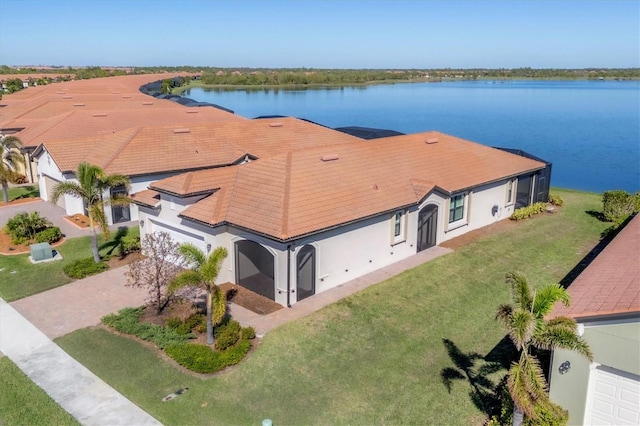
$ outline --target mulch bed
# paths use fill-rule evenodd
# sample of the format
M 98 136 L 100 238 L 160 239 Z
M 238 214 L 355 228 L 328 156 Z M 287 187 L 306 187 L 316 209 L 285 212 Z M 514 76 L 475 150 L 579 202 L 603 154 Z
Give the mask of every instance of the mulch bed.
M 0 254 L 7 255 L 15 255 L 22 254 L 30 252 L 29 243 L 25 244 L 13 244 L 10 236 L 0 229 Z M 52 243 L 52 248 L 58 246 L 65 242 L 64 238 L 59 241 L 53 244 Z
M 89 221 L 88 217 L 82 214 L 73 214 L 75 215 L 65 217 L 66 220 L 79 227 L 84 229 L 89 228 Z
M 24 198 L 20 198 L 12 200 L 7 203 L 3 202 L 5 201 L 0 200 L 0 207 L 10 206 L 29 203 L 38 201 L 42 201 L 42 199 L 41 198 L 33 197 L 26 197 Z M 1 196 L 0 199 L 2 198 Z
M 227 292 L 227 299 L 235 304 L 243 307 L 261 315 L 266 315 L 283 308 L 284 307 L 272 300 L 251 291 L 239 285 L 230 283 L 220 284 L 219 286 L 223 291 Z

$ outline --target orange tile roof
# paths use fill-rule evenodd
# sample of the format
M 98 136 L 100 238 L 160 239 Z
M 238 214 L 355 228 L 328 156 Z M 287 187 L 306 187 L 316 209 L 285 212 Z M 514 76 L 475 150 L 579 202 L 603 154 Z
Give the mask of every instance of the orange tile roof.
M 551 315 L 553 317 L 562 315 L 577 318 L 593 317 L 629 313 L 640 313 L 640 215 L 636 215 L 574 281 L 568 288 L 571 298 L 571 304 L 568 308 L 560 304 L 556 305 Z
M 437 187 L 443 191 L 452 193 L 543 168 L 543 163 L 437 132 L 423 133 L 292 151 L 284 154 L 237 166 L 227 168 L 193 172 L 189 180 L 182 175 L 155 182 L 150 188 L 183 195 L 213 190 L 214 194 L 182 211 L 182 216 L 213 225 L 226 222 L 261 233 L 280 240 L 287 240 L 403 207 L 419 203 L 426 195 Z M 438 138 L 438 143 L 426 143 L 427 140 Z
M 248 155 L 253 158 L 259 158 L 276 155 L 291 150 L 305 149 L 311 146 L 323 146 L 360 141 L 360 139 L 305 121 L 292 118 L 277 119 L 280 125 L 274 127 L 271 120 L 236 120 L 202 124 L 184 123 L 180 125 L 131 128 L 110 134 L 79 139 L 53 140 L 43 144 L 61 170 L 74 171 L 80 162 L 86 161 L 99 166 L 109 173 L 117 173 L 132 176 L 164 172 L 192 170 L 230 165 Z
M 160 206 L 160 195 L 157 191 L 149 190 L 144 190 L 130 195 L 131 199 L 137 204 L 141 204 L 150 207 L 154 208 Z

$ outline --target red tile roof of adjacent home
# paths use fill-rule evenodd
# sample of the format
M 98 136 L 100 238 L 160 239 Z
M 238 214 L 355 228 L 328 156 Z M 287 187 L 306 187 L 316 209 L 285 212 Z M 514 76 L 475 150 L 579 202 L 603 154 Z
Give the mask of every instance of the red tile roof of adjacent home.
M 181 216 L 212 225 L 230 223 L 281 240 L 287 240 L 418 203 L 436 187 L 446 194 L 464 190 L 544 168 L 543 163 L 437 132 L 428 132 L 294 151 L 242 165 L 181 175 L 158 181 L 151 185 L 152 189 L 184 196 L 208 191 L 214 194 L 183 210 Z
M 617 314 L 640 313 L 640 215 L 636 215 L 573 282 L 568 288 L 571 298 L 571 305 L 567 307 L 557 304 L 552 313 L 552 317 L 563 315 L 575 318 L 597 317 Z
M 312 147 L 355 142 L 361 139 L 318 125 L 293 118 L 283 118 L 277 120 L 278 126 L 273 126 L 274 120 L 235 120 L 216 123 L 184 123 L 180 125 L 131 128 L 103 136 L 45 142 L 42 146 L 49 152 L 61 171 L 74 172 L 80 162 L 86 161 L 99 166 L 107 172 L 132 176 L 166 172 L 186 171 L 230 165 L 248 156 L 253 159 L 276 155 L 284 152 Z

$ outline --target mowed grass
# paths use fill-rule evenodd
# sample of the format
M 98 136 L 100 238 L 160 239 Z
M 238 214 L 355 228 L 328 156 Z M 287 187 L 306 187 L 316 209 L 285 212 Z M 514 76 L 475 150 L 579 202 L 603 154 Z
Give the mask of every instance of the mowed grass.
M 473 353 L 492 359 L 503 349 L 504 332 L 494 318 L 498 305 L 509 302 L 509 288 L 504 282 L 505 272 L 522 271 L 535 286 L 562 280 L 598 242 L 600 234 L 608 226 L 585 212 L 601 210 L 601 195 L 553 190 L 564 198 L 566 205 L 555 214 L 544 214 L 472 243 L 463 248 L 371 287 L 298 321 L 269 332 L 256 350 L 238 366 L 214 377 L 202 378 L 185 373 L 168 362 L 161 354 L 128 338 L 115 335 L 103 329 L 83 329 L 56 340 L 65 350 L 166 425 L 259 424 L 263 418 L 271 418 L 275 425 L 348 424 L 381 424 L 480 425 L 486 419 L 491 395 L 479 396 L 468 379 L 454 381 L 449 393 L 441 375 L 458 367 L 460 358 L 450 356 L 446 345 L 463 355 Z M 190 391 L 170 402 L 161 402 L 162 397 L 186 385 Z M 503 368 L 485 377 L 495 383 L 507 371 Z M 471 367 L 473 377 L 487 361 L 479 359 Z
M 36 264 L 32 264 L 29 259 L 29 253 L 18 255 L 0 255 L 0 297 L 9 302 L 60 286 L 74 281 L 63 272 L 64 266 L 76 260 L 92 256 L 89 236 L 69 239 L 61 245 L 53 248 L 63 256 L 62 260 Z M 98 240 L 101 256 L 112 254 L 118 238 L 122 236 L 115 232 L 111 232 L 109 241 L 105 243 L 100 235 Z M 139 235 L 139 227 L 129 227 L 127 232 L 133 235 Z
M 27 186 L 13 187 L 9 188 L 8 193 L 10 201 L 18 199 L 40 197 L 38 185 L 29 185 Z M 0 201 L 2 201 L 2 197 L 0 197 Z
M 63 409 L 40 388 L 34 383 L 7 357 L 1 357 L 0 362 L 0 375 L 2 382 L 0 389 L 0 425 L 20 426 L 45 425 L 80 425 L 77 421 Z

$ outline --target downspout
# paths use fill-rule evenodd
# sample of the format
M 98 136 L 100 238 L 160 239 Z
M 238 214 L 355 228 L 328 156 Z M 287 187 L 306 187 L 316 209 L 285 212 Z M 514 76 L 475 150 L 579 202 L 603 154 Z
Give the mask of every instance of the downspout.
M 291 245 L 290 243 L 287 247 L 287 308 L 291 308 L 290 300 L 291 288 L 291 269 L 290 271 L 291 263 Z

